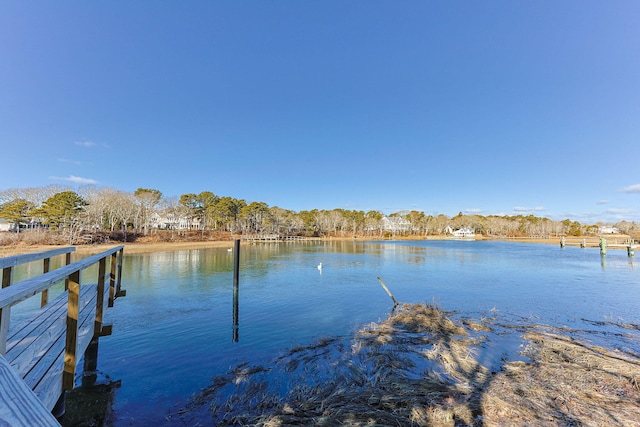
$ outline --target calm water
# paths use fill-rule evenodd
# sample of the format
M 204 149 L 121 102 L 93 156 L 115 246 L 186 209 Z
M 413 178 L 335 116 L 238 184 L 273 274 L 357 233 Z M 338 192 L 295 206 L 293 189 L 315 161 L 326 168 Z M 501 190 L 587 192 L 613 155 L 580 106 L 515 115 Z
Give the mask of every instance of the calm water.
M 239 304 L 239 342 L 232 341 L 233 297 L 233 254 L 225 249 L 179 251 L 125 256 L 123 287 L 128 292 L 108 312 L 108 318 L 113 324 L 114 335 L 100 339 L 99 370 L 113 380 L 122 380 L 112 397 L 109 425 L 136 425 L 163 424 L 165 415 L 174 411 L 192 395 L 208 385 L 211 378 L 242 362 L 260 363 L 270 360 L 292 346 L 308 343 L 321 336 L 352 334 L 364 324 L 384 319 L 392 308 L 392 303 L 376 279 L 379 275 L 400 302 L 433 302 L 442 308 L 478 317 L 493 310 L 556 325 L 597 329 L 593 322 L 610 321 L 640 324 L 640 274 L 637 262 L 623 251 L 610 250 L 603 259 L 597 249 L 484 241 L 414 241 L 408 242 L 346 242 L 267 244 L 242 247 Z M 322 272 L 315 268 L 322 261 Z

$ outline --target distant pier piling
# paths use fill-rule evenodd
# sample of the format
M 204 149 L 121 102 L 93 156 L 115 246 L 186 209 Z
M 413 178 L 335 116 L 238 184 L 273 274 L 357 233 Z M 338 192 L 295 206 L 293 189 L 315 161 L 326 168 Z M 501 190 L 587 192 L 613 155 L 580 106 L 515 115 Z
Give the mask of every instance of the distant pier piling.
M 634 257 L 634 251 L 633 240 L 630 239 L 627 248 L 628 256 L 630 257 Z
M 602 238 L 600 238 L 600 244 L 599 242 L 600 252 L 601 256 L 605 256 L 607 251 L 607 243 L 606 239 Z

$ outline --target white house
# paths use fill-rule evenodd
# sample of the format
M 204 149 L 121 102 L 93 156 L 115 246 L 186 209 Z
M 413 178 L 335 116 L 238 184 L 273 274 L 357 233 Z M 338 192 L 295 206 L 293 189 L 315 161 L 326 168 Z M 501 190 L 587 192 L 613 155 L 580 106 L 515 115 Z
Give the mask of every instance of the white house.
M 0 231 L 14 231 L 15 229 L 15 224 L 12 222 L 7 221 L 6 219 L 0 218 Z
M 450 226 L 448 226 L 444 228 L 445 233 L 453 235 L 454 237 L 461 238 L 474 238 L 475 236 L 475 232 L 469 228 L 468 227 L 464 227 L 460 229 L 454 231 Z
M 411 225 L 410 221 L 406 220 L 405 218 L 399 217 L 390 217 L 384 216 L 381 221 L 382 221 L 382 230 L 395 233 L 402 232 L 407 232 L 411 230 Z
M 177 216 L 172 213 L 160 213 L 154 212 L 150 217 L 149 223 L 152 228 L 160 229 L 189 230 L 201 230 L 201 222 L 199 218 L 194 218 L 190 219 L 184 216 Z
M 615 227 L 611 226 L 601 226 L 599 230 L 600 234 L 616 234 L 620 233 L 619 229 Z

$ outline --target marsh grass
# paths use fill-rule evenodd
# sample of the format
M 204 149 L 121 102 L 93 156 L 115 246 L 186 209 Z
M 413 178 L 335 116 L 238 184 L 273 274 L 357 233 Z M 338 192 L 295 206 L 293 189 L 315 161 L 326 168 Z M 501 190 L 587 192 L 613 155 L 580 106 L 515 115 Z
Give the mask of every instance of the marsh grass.
M 487 421 L 494 425 L 516 424 L 541 425 L 618 425 L 635 426 L 640 425 L 640 360 L 630 357 L 622 352 L 585 344 L 568 336 L 547 332 L 532 332 L 525 333 L 524 338 L 528 343 L 524 351 L 533 363 L 508 362 L 500 373 L 496 375 L 484 393 L 483 404 L 486 408 Z
M 501 334 L 493 333 L 499 326 L 496 318 L 452 320 L 453 314 L 427 304 L 403 305 L 384 322 L 369 324 L 350 339 L 341 337 L 323 338 L 310 345 L 292 348 L 266 367 L 241 365 L 224 376 L 218 377 L 173 418 L 185 424 L 281 426 L 303 425 L 320 426 L 446 426 L 469 425 L 483 426 L 540 425 L 640 425 L 640 361 L 631 354 L 595 346 L 575 339 L 558 329 L 532 324 L 509 325 L 508 329 L 521 335 L 522 361 L 504 359 L 499 369 L 491 370 L 480 362 L 490 340 Z

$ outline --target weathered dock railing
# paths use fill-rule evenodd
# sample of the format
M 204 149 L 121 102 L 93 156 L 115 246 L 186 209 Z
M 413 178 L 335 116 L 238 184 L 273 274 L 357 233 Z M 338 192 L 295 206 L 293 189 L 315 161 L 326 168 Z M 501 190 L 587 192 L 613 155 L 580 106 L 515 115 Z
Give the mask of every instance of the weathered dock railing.
M 127 293 L 121 289 L 123 246 L 119 246 L 15 284 L 7 278 L 7 285 L 0 290 L 0 425 L 41 425 L 55 425 L 55 420 L 52 416 L 53 424 L 45 416 L 59 401 L 63 401 L 65 391 L 74 388 L 78 354 L 84 352 L 102 336 L 111 335 L 111 326 L 103 324 L 104 301 L 111 307 L 116 298 Z M 21 301 L 47 290 L 61 281 L 65 282 L 65 292 L 46 304 L 14 328 L 9 328 L 11 307 Z M 0 264 L 9 276 L 13 273 L 6 270 L 22 263 L 46 259 L 59 254 L 70 254 L 74 247 L 47 252 L 0 259 Z M 81 284 L 81 272 L 98 263 L 97 284 Z M 107 274 L 107 262 L 110 258 L 110 270 Z
M 75 247 L 65 247 L 52 250 L 8 257 L 0 258 L 0 267 L 2 270 L 2 289 L 10 286 L 13 282 L 13 277 L 14 267 L 19 265 L 42 260 L 43 262 L 43 274 L 50 271 L 50 260 L 56 256 L 65 255 L 65 261 L 66 265 L 71 264 L 71 253 L 75 251 Z M 48 289 L 42 291 L 41 304 L 41 308 L 48 303 Z M 0 342 L 0 355 L 4 350 Z

